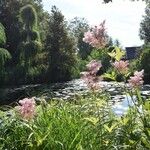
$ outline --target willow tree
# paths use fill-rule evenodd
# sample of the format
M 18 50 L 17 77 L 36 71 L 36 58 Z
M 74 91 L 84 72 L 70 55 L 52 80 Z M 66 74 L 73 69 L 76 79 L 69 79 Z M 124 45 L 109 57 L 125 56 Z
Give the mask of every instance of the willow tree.
M 6 61 L 8 61 L 11 57 L 11 56 L 9 52 L 4 48 L 3 48 L 6 43 L 6 37 L 4 29 L 4 27 L 0 22 L 0 81 L 4 80 L 5 66 L 4 68 Z
M 0 21 L 3 25 L 5 28 L 5 32 L 7 36 L 7 40 L 6 42 L 7 48 L 11 54 L 12 56 L 10 67 L 12 68 L 15 67 L 18 62 L 18 56 L 19 54 L 17 50 L 18 46 L 21 41 L 20 40 L 20 35 L 22 28 L 22 23 L 20 23 L 19 17 L 18 17 L 20 13 L 20 9 L 24 6 L 28 4 L 32 4 L 36 10 L 39 22 L 39 27 L 40 31 L 41 39 L 43 42 L 45 40 L 47 31 L 46 28 L 48 24 L 47 23 L 48 14 L 43 10 L 43 6 L 41 0 L 0 0 Z
M 36 56 L 41 49 L 42 46 L 40 41 L 40 37 L 37 24 L 37 14 L 33 6 L 29 4 L 21 8 L 20 13 L 20 19 L 23 25 L 23 28 L 21 36 L 21 41 L 22 41 L 19 46 L 20 56 L 20 64 L 24 69 L 26 77 L 28 76 L 32 76 L 33 74 L 33 70 L 34 60 Z

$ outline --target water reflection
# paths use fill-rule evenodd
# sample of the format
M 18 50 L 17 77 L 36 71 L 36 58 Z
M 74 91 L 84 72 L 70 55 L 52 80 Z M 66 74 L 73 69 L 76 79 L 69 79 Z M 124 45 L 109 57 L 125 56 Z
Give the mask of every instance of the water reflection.
M 129 106 L 133 106 L 134 105 L 130 96 L 128 95 L 123 95 L 124 99 L 121 100 L 123 101 L 118 102 L 113 105 L 112 104 L 112 108 L 115 113 L 116 114 L 120 116 L 121 115 L 125 114 L 127 111 L 129 107 Z M 134 100 L 136 99 L 135 95 L 134 98 L 133 96 Z
M 13 87 L 4 89 L 0 89 L 0 105 L 8 104 L 13 103 L 25 97 L 30 97 L 34 96 L 39 97 L 43 97 L 47 100 L 54 98 L 55 99 L 60 98 L 65 100 L 73 97 L 76 95 L 83 95 L 87 93 L 88 91 L 88 89 L 86 85 L 83 80 L 79 79 L 78 79 L 63 83 L 58 83 L 47 85 L 27 85 L 19 87 Z M 115 113 L 119 115 L 120 115 L 125 112 L 128 108 L 129 103 L 131 105 L 132 105 L 131 98 L 128 96 L 124 95 L 124 91 L 121 89 L 124 87 L 124 83 L 108 82 L 103 82 L 105 81 L 101 82 L 100 81 L 100 85 L 103 90 L 107 92 L 111 95 L 111 99 L 110 102 Z M 142 88 L 142 95 L 150 97 L 150 85 L 144 85 Z

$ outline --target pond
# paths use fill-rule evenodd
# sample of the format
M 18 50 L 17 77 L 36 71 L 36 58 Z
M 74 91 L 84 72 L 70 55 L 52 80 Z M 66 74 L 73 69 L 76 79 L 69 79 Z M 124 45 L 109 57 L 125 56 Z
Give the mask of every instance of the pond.
M 65 100 L 73 98 L 76 95 L 87 95 L 85 94 L 89 91 L 86 85 L 83 80 L 79 79 L 76 79 L 71 81 L 63 83 L 56 83 L 48 85 L 39 85 L 41 84 L 33 85 L 26 85 L 18 87 L 11 87 L 3 89 L 1 87 L 0 92 L 0 105 L 6 105 L 10 104 L 12 105 L 16 103 L 17 101 L 26 97 L 30 97 L 34 96 L 39 97 L 43 96 L 46 100 L 53 99 L 51 98 L 56 99 L 60 98 Z M 128 104 L 132 105 L 131 98 L 128 96 L 124 95 L 124 94 L 121 87 L 123 87 L 125 83 L 107 82 L 104 81 L 99 83 L 103 90 L 107 92 L 111 95 L 111 98 L 110 103 L 111 103 L 115 113 L 119 115 L 120 115 L 128 109 Z M 142 95 L 145 97 L 150 97 L 150 85 L 147 84 L 142 87 Z

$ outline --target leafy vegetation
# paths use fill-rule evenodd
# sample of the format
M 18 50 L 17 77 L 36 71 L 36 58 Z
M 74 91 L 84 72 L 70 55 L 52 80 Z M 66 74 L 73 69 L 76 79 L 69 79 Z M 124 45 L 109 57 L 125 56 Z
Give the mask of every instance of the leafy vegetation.
M 0 82 L 3 83 L 1 82 L 5 79 L 5 75 L 6 71 L 5 73 L 5 67 L 4 67 L 6 62 L 11 58 L 11 54 L 8 52 L 9 51 L 1 47 L 4 46 L 6 43 L 6 39 L 5 30 L 2 24 L 0 22 Z
M 89 96 L 84 97 L 77 97 L 73 102 L 59 100 L 48 103 L 41 99 L 40 105 L 36 106 L 36 113 L 35 117 L 31 120 L 25 120 L 16 115 L 16 109 L 11 110 L 8 112 L 1 112 L 0 115 L 1 120 L 0 133 L 0 149 L 29 149 L 33 150 L 42 149 L 58 149 L 56 150 L 64 149 L 68 149 L 72 150 L 77 149 L 95 150 L 99 149 L 103 150 L 104 149 L 112 150 L 119 149 L 128 150 L 132 149 L 141 150 L 147 150 L 150 148 L 149 141 L 149 134 L 150 126 L 149 128 L 150 114 L 150 105 L 149 100 L 145 101 L 143 98 L 142 101 L 138 100 L 138 103 L 134 106 L 129 108 L 128 112 L 122 116 L 116 116 L 112 111 L 107 102 L 109 97 L 102 94 L 98 95 L 89 94 Z M 143 106 L 140 109 L 140 113 L 139 110 L 139 106 Z
M 0 2 L 0 19 L 3 25 L 0 24 L 0 56 L 0 75 L 1 79 L 5 85 L 11 82 L 12 84 L 41 83 L 64 81 L 77 77 L 81 71 L 85 70 L 86 65 L 87 71 L 83 72 L 83 79 L 91 90 L 86 96 L 75 96 L 74 100 L 62 101 L 61 99 L 55 100 L 49 100 L 47 103 L 41 96 L 40 100 L 35 98 L 26 98 L 18 102 L 14 108 L 8 108 L 2 107 L 0 113 L 0 149 L 19 150 L 19 149 L 34 150 L 47 150 L 51 149 L 62 150 L 105 150 L 146 150 L 150 149 L 150 99 L 142 96 L 140 90 L 144 82 L 144 72 L 149 75 L 149 69 L 146 68 L 149 60 L 149 56 L 150 52 L 146 40 L 144 49 L 138 61 L 140 64 L 133 62 L 136 65 L 130 70 L 128 61 L 122 60 L 125 53 L 119 48 L 114 45 L 120 45 L 118 41 L 114 44 L 105 30 L 105 21 L 101 24 L 90 29 L 87 23 L 84 19 L 75 18 L 68 26 L 62 13 L 54 6 L 52 7 L 51 14 L 45 13 L 42 7 L 41 0 L 4 0 Z M 107 92 L 100 88 L 98 80 L 102 80 L 102 77 L 116 81 L 120 75 L 125 86 L 120 87 L 125 94 L 130 97 L 134 105 L 129 107 L 128 111 L 121 116 L 116 115 L 112 110 L 110 101 L 111 97 Z M 134 71 L 139 67 L 142 71 Z M 86 43 L 82 42 L 83 36 Z M 107 72 L 103 75 L 100 75 L 104 72 Z M 110 0 L 104 1 L 109 3 Z M 7 44 L 7 50 L 5 49 Z
M 0 149 L 27 149 L 31 150 L 50 149 L 68 149 L 72 150 L 77 149 L 98 150 L 96 149 L 105 150 L 103 149 L 112 150 L 118 149 L 121 150 L 130 150 L 134 149 L 139 150 L 146 150 L 150 149 L 150 128 L 149 124 L 150 118 L 150 99 L 142 97 L 140 92 L 140 88 L 143 84 L 143 76 L 144 70 L 134 72 L 134 76 L 130 76 L 129 83 L 129 87 L 125 84 L 129 75 L 128 62 L 121 59 L 125 53 L 116 47 L 113 51 L 108 53 L 113 60 L 113 66 L 116 71 L 109 74 L 105 74 L 105 76 L 115 80 L 117 73 L 122 74 L 124 82 L 124 86 L 122 88 L 126 95 L 130 96 L 131 100 L 134 105 L 129 107 L 128 111 L 121 116 L 116 115 L 111 108 L 110 99 L 110 95 L 101 89 L 101 93 L 97 92 L 98 84 L 98 80 L 96 75 L 98 70 L 102 67 L 101 62 L 94 60 L 87 65 L 88 72 L 84 72 L 84 79 L 92 82 L 87 82 L 87 83 L 91 90 L 87 96 L 75 96 L 73 101 L 63 101 L 59 99 L 55 101 L 51 100 L 47 103 L 41 96 L 41 100 L 37 100 L 37 106 L 35 103 L 34 98 L 27 98 L 20 100 L 18 104 L 15 108 L 9 109 L 0 112 L 1 123 L 0 130 Z
M 65 25 L 64 17 L 60 11 L 54 6 L 53 8 L 52 6 L 51 16 L 49 24 L 49 30 L 47 38 L 46 47 L 47 47 L 49 64 L 48 71 L 49 80 L 53 82 L 61 81 L 65 81 L 72 78 L 76 69 L 77 56 L 76 55 L 76 48 L 74 44 L 74 40 L 69 34 L 66 28 L 66 23 Z
M 146 7 L 145 10 L 145 14 L 141 23 L 140 34 L 140 38 L 143 39 L 146 44 L 150 42 L 150 2 L 148 2 Z

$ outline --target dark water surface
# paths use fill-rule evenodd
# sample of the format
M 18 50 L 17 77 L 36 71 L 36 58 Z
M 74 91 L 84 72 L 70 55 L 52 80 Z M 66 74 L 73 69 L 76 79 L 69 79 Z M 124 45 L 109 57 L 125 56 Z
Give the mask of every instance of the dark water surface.
M 2 88 L 0 88 L 0 105 L 7 105 L 12 104 L 23 98 L 28 97 L 36 96 L 37 97 L 43 97 L 47 100 L 51 99 L 51 98 L 55 99 L 59 98 L 64 99 L 64 100 L 73 98 L 76 95 L 83 95 L 87 93 L 88 91 L 88 89 L 86 85 L 83 80 L 79 79 L 78 79 L 63 83 L 58 83 L 47 85 L 39 85 L 41 84 L 35 85 L 26 85 L 18 87 Z M 103 90 L 108 91 L 111 96 L 111 100 L 109 101 L 113 103 L 112 108 L 114 109 L 115 113 L 120 115 L 121 114 L 127 110 L 129 104 L 132 105 L 131 98 L 128 96 L 124 95 L 123 90 L 122 92 L 122 87 L 124 87 L 124 84 L 122 83 L 110 82 L 101 82 L 99 83 Z M 150 97 L 150 85 L 147 84 L 142 87 L 142 95 L 145 97 Z

